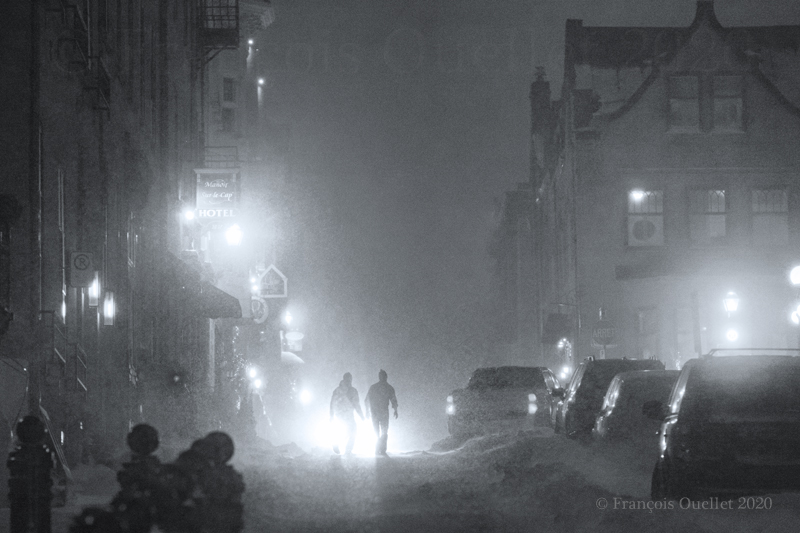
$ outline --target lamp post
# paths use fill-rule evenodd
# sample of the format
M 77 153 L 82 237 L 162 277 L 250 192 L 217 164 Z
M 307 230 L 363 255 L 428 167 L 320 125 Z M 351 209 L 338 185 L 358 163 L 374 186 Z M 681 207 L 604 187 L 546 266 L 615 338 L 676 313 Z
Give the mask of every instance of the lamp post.
M 738 309 L 739 303 L 739 299 L 735 292 L 729 291 L 723 300 L 723 305 L 729 319 L 733 313 L 735 313 Z M 734 342 L 738 340 L 739 334 L 736 328 L 732 324 L 728 324 L 726 328 L 725 337 L 729 342 Z

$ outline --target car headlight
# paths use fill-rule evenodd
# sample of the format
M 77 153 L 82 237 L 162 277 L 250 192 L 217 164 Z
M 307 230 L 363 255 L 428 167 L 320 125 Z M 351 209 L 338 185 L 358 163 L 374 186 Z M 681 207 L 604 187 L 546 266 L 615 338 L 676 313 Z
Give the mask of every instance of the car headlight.
M 300 394 L 299 397 L 300 402 L 305 405 L 309 404 L 311 402 L 312 396 L 309 390 L 305 389 L 303 389 Z
M 528 394 L 528 401 L 532 403 L 536 402 L 537 400 L 537 398 L 535 394 L 531 393 L 532 394 Z
M 446 412 L 448 415 L 452 415 L 455 413 L 455 409 L 454 400 L 452 395 L 448 395 L 447 400 Z

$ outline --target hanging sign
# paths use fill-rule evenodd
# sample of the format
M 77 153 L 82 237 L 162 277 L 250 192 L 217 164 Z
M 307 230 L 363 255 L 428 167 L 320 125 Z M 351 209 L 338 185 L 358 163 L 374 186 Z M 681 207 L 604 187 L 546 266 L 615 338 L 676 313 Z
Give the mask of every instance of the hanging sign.
M 201 220 L 230 219 L 237 217 L 239 196 L 238 172 L 222 169 L 196 169 L 197 177 L 196 202 L 195 213 L 196 217 Z

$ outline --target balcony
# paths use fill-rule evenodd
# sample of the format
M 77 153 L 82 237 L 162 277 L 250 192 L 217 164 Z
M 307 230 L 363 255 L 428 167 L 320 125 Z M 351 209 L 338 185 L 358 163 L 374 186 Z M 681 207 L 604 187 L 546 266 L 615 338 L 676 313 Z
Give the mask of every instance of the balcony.
M 236 49 L 239 45 L 239 0 L 201 0 L 199 16 L 200 41 L 205 50 Z
M 212 147 L 206 147 L 204 151 L 204 168 L 239 168 L 240 164 L 238 153 L 238 147 L 234 146 L 216 146 Z

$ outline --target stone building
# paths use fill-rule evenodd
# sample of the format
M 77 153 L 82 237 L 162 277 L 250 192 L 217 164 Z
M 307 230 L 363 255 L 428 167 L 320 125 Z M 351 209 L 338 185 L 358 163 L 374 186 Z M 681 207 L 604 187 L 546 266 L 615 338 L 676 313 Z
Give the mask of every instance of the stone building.
M 53 442 L 67 467 L 84 459 L 89 451 L 99 460 L 122 445 L 131 425 L 143 420 L 154 424 L 164 434 L 187 439 L 221 423 L 210 411 L 216 387 L 220 330 L 243 313 L 239 298 L 219 289 L 219 266 L 193 242 L 184 220 L 185 207 L 192 209 L 198 169 L 207 168 L 213 144 L 209 131 L 213 119 L 210 83 L 224 51 L 242 59 L 235 67 L 244 73 L 248 46 L 240 41 L 256 37 L 271 21 L 270 3 L 263 0 L 204 0 L 200 2 L 97 0 L 87 1 L 3 2 L 0 13 L 4 45 L 1 52 L 6 75 L 0 90 L 8 106 L 0 130 L 5 177 L 0 182 L 0 402 L 4 426 L 10 429 L 17 418 L 29 412 L 48 419 Z M 206 239 L 217 238 L 214 227 L 204 232 Z
M 529 296 L 537 305 L 532 327 L 547 365 L 574 364 L 587 355 L 614 357 L 658 357 L 672 369 L 698 354 L 716 348 L 797 346 L 797 328 L 789 319 L 799 297 L 787 274 L 799 262 L 800 214 L 798 179 L 800 168 L 800 86 L 798 82 L 800 26 L 723 27 L 717 19 L 712 1 L 700 0 L 693 23 L 687 27 L 587 27 L 579 20 L 566 21 L 564 74 L 560 99 L 551 102 L 550 87 L 541 72 L 532 86 L 531 182 L 534 193 L 531 216 L 535 262 L 534 286 Z M 735 310 L 724 307 L 724 299 L 739 304 Z

